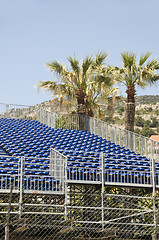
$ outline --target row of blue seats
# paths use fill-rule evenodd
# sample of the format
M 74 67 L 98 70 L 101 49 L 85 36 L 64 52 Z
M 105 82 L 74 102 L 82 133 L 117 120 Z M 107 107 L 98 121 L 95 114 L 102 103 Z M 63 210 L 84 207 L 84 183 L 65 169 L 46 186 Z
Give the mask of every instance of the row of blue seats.
M 78 144 L 80 149 L 82 144 L 85 149 L 85 143 L 87 143 L 88 145 L 89 150 L 95 150 L 95 148 L 100 149 L 100 147 L 105 146 L 103 145 L 104 143 L 106 146 L 107 141 L 103 139 L 83 131 L 82 134 L 80 134 L 80 136 L 84 136 L 86 138 L 85 141 L 87 142 L 83 143 L 84 139 L 80 140 L 80 138 L 75 140 L 77 140 L 82 143 L 80 144 Z M 72 134 L 78 131 L 74 131 L 69 130 L 65 131 L 61 130 L 51 130 L 51 129 L 44 126 L 44 129 L 48 129 L 46 130 L 51 133 L 51 131 L 59 134 L 60 131 L 63 135 L 64 142 L 65 141 L 64 136 L 65 134 L 68 139 L 68 131 L 70 135 L 70 138 L 72 138 Z M 59 145 L 60 147 L 63 143 L 63 148 L 68 147 L 69 144 L 65 143 L 64 144 L 62 139 L 59 139 L 59 138 L 58 134 L 55 139 L 54 138 L 55 142 L 54 145 L 51 140 L 50 145 L 51 146 L 52 144 L 54 148 L 55 147 Z M 120 146 L 118 146 L 109 142 L 108 146 L 114 147 L 118 149 L 120 149 Z M 92 142 L 90 142 L 90 148 L 89 146 L 87 136 L 92 138 Z M 13 133 L 14 141 L 15 141 L 15 123 L 14 126 L 14 131 L 10 132 Z M 15 152 L 15 154 L 19 154 L 21 152 Z M 36 133 L 35 128 L 34 130 L 34 136 Z M 72 147 L 72 143 L 70 143 L 71 148 Z M 103 149 L 101 150 L 103 150 L 107 149 L 103 147 Z M 74 137 L 72 140 L 73 141 L 75 141 Z M 94 149 L 93 146 L 93 140 L 94 142 Z M 78 133 L 82 133 L 79 130 Z M 77 145 L 78 141 L 75 146 L 77 147 Z M 77 138 L 77 133 L 75 137 Z M 22 152 L 23 154 L 23 150 L 22 148 Z M 103 142 L 103 143 L 102 145 L 101 142 Z M 21 143 L 24 144 L 24 142 Z M 57 142 L 60 141 L 62 142 Z M 18 141 L 17 144 L 18 146 Z M 16 122 L 15 120 L 14 122 Z M 99 147 L 98 145 L 99 143 Z M 34 154 L 36 154 L 35 152 Z M 19 135 L 19 132 L 18 133 Z M 52 138 L 52 135 L 51 136 Z
M 98 169 L 100 164 L 99 159 L 100 152 L 104 152 L 105 165 L 105 169 L 114 169 L 118 170 L 125 168 L 124 170 L 150 171 L 150 165 L 149 160 L 125 148 L 106 140 L 85 131 L 73 130 L 52 129 L 36 121 L 22 120 L 4 119 L 0 119 L 0 127 L 1 129 L 0 142 L 5 149 L 11 154 L 18 157 L 20 156 L 31 157 L 41 157 L 48 158 L 50 155 L 50 148 L 52 147 L 58 150 L 65 155 L 68 156 L 68 170 L 71 171 L 76 170 L 75 167 L 81 167 L 81 171 L 85 172 L 87 171 L 91 171 L 91 169 Z M 37 173 L 45 175 L 43 169 L 47 170 L 50 167 L 45 168 L 42 166 L 45 160 L 34 159 L 30 160 L 29 159 L 25 161 L 32 164 L 30 165 L 25 165 L 26 174 L 33 174 L 33 175 Z M 13 166 L 6 165 L 1 165 L 7 169 L 7 174 L 9 170 L 13 172 L 17 170 L 13 168 L 12 170 Z M 42 165 L 39 164 L 39 170 L 37 171 L 33 163 L 38 163 L 42 163 Z M 47 163 L 49 167 L 49 161 L 49 159 Z M 87 169 L 83 169 L 83 167 L 87 167 Z M 45 171 L 49 174 L 49 171 Z M 10 161 L 14 161 L 13 159 Z

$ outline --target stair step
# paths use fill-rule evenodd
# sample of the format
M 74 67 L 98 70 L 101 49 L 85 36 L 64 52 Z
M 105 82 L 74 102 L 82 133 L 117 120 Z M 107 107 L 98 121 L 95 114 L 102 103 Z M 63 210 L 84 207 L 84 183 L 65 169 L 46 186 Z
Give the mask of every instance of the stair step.
M 0 155 L 5 156 L 3 155 L 7 156 L 10 156 L 8 152 L 1 146 L 0 147 Z

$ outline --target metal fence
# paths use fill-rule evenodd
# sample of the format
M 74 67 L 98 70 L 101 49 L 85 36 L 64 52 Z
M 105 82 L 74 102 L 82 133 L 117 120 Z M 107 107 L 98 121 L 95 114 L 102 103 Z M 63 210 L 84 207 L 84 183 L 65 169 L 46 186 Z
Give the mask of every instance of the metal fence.
M 86 116 L 86 130 L 90 132 L 108 140 L 115 143 L 116 144 L 122 146 L 143 156 L 155 158 L 157 160 L 159 160 L 159 142 L 155 141 L 152 140 L 146 137 L 140 135 L 121 128 L 117 127 L 113 125 L 97 119 Z
M 15 118 L 30 119 L 36 119 L 36 114 L 37 116 L 35 109 L 37 107 L 27 106 L 29 105 L 24 105 L 10 104 L 0 103 L 0 117 L 3 118 L 13 118 L 17 119 Z
M 32 193 L 61 194 L 65 194 L 65 187 L 66 183 L 75 184 L 75 183 L 82 184 L 101 185 L 114 186 L 152 188 L 159 188 L 159 176 L 158 163 L 153 160 L 145 159 L 145 161 L 137 160 L 134 161 L 127 159 L 125 163 L 125 159 L 114 159 L 102 153 L 93 152 L 87 152 L 86 156 L 81 156 L 81 152 L 72 152 L 67 157 L 55 149 L 51 148 L 50 158 L 28 158 L 23 157 L 19 158 L 14 158 L 11 162 L 10 157 L 5 157 L 5 160 L 0 159 L 0 192 L 4 192 L 9 193 L 11 185 L 13 186 L 12 191 L 14 193 L 22 192 L 27 193 Z
M 143 190 L 136 189 L 110 188 L 106 187 L 102 188 L 98 186 L 80 185 L 71 184 L 67 188 L 67 195 L 39 194 L 23 194 L 21 205 L 19 194 L 0 194 L 0 240 L 4 239 L 17 240 L 43 240 L 57 240 L 61 239 L 70 240 L 86 240 L 91 239 L 98 240 L 107 239 L 111 240 L 116 239 L 126 240 L 130 239 L 157 240 L 158 226 L 158 210 L 159 198 L 154 198 L 148 192 L 143 195 Z M 21 215 L 19 211 L 19 206 L 21 210 Z
M 115 126 L 111 124 L 105 122 L 88 116 L 84 116 L 80 117 L 80 119 L 78 115 L 63 114 L 59 114 L 53 113 L 45 109 L 40 108 L 37 106 L 27 106 L 8 104 L 0 104 L 0 117 L 11 118 L 16 118 L 31 119 L 39 121 L 43 123 L 52 128 L 69 129 L 81 130 L 81 124 L 83 129 L 117 144 L 133 151 L 147 157 L 152 158 L 159 160 L 159 142 L 151 140 L 151 139 Z
M 0 183 L 0 239 L 26 240 L 41 239 L 45 240 L 60 239 L 65 239 L 69 240 L 74 239 L 82 240 L 91 239 L 148 239 L 157 240 L 158 229 L 159 225 L 158 221 L 159 217 L 158 210 L 159 205 L 158 178 L 154 160 L 147 160 L 150 166 L 148 172 L 112 169 L 107 162 L 106 156 L 102 153 L 93 158 L 93 162 L 98 162 L 99 166 L 89 167 L 70 166 L 69 164 L 73 161 L 72 157 L 66 157 L 55 149 L 51 149 L 50 159 L 30 158 L 25 158 L 15 159 L 14 164 L 18 164 L 18 172 L 11 175 L 1 174 Z M 75 156 L 83 163 L 91 160 L 86 157 L 81 157 L 80 152 Z M 107 166 L 110 167 L 108 171 Z
M 58 114 L 52 113 L 46 110 L 40 109 L 38 109 L 38 115 L 37 120 L 45 124 L 50 127 L 54 128 L 69 129 L 81 130 L 82 129 L 87 131 L 99 136 L 125 148 L 140 154 L 140 155 L 145 156 L 149 158 L 153 158 L 159 161 L 159 142 L 155 141 L 143 136 L 129 131 L 108 123 L 88 116 L 83 116 L 79 117 L 78 115 L 62 114 Z M 80 124 L 82 121 L 82 128 L 81 128 Z
M 74 239 L 83 240 L 92 239 L 96 240 L 109 239 L 139 239 L 158 240 L 159 215 L 158 211 L 159 203 L 158 183 L 159 177 L 155 169 L 155 164 L 154 159 L 159 159 L 159 143 L 96 119 L 84 116 L 85 130 L 104 138 L 147 157 L 150 158 L 150 169 L 146 171 L 137 171 L 113 169 L 106 169 L 105 160 L 105 156 L 101 154 L 98 158 L 99 165 L 95 168 L 89 167 L 86 169 L 75 166 L 69 166 L 69 160 L 63 155 L 55 150 L 51 149 L 50 164 L 46 164 L 38 158 L 36 162 L 30 164 L 27 158 L 20 158 L 18 165 L 18 170 L 15 176 L 11 175 L 1 174 L 0 183 L 0 239 L 27 240 L 42 240 L 64 239 L 69 240 Z M 45 110 L 34 107 L 11 105 L 2 104 L 4 108 L 0 112 L 0 117 L 32 119 L 37 120 L 53 128 L 61 128 L 80 129 L 80 120 L 78 116 L 62 115 L 58 115 Z M 50 167 L 46 169 L 46 165 Z M 35 174 L 37 176 L 30 177 Z
M 44 158 L 27 158 L 23 157 L 19 158 L 15 158 L 11 162 L 10 157 L 5 157 L 5 160 L 0 159 L 0 192 L 9 193 L 12 185 L 12 192 L 15 193 L 35 193 L 33 192 L 39 193 L 43 193 L 52 194 L 50 193 L 59 194 L 63 194 L 65 190 L 64 188 L 65 176 L 65 166 L 62 160 L 58 162 L 58 169 L 54 169 L 52 157 L 48 159 Z M 56 153 L 56 160 L 62 154 Z
M 77 130 L 81 129 L 80 124 L 81 121 L 82 123 L 82 127 L 84 126 L 84 130 L 85 130 L 101 137 L 108 140 L 117 145 L 119 145 L 125 147 L 125 148 L 140 154 L 140 155 L 145 156 L 149 158 L 153 158 L 159 161 L 159 142 L 155 141 L 143 136 L 118 127 L 103 121 L 87 116 L 82 116 L 81 120 L 78 115 L 61 114 L 57 114 L 49 112 L 45 110 L 39 110 L 40 118 L 38 118 L 39 121 L 47 125 L 48 126 L 55 128 L 71 129 L 75 129 Z

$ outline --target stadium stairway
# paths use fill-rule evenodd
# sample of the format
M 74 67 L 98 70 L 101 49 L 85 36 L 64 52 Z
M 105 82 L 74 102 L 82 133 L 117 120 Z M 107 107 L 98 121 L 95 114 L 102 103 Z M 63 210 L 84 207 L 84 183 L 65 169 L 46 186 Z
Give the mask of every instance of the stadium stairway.
M 8 157 L 10 156 L 8 151 L 6 151 L 1 145 L 0 147 L 0 156 L 7 156 L 5 157 L 9 156 Z

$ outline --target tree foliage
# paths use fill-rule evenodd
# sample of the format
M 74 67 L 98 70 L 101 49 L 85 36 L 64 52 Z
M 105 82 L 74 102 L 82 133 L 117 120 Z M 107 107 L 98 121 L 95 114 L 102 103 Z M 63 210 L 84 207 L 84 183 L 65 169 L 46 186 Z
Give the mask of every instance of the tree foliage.
M 47 66 L 51 72 L 54 72 L 59 79 L 56 81 L 42 81 L 38 84 L 38 88 L 43 88 L 47 90 L 52 92 L 53 96 L 61 99 L 67 101 L 71 99 L 76 98 L 77 102 L 77 113 L 79 113 L 79 110 L 83 105 L 86 109 L 86 113 L 91 116 L 92 116 L 95 108 L 99 107 L 96 100 L 100 96 L 104 96 L 108 95 L 112 93 L 114 89 L 112 87 L 113 83 L 114 83 L 110 75 L 108 74 L 107 69 L 104 64 L 104 62 L 107 58 L 107 54 L 101 51 L 95 55 L 95 57 L 91 56 L 87 56 L 80 62 L 76 57 L 72 58 L 73 57 L 68 57 L 67 59 L 69 63 L 70 67 L 65 67 L 67 66 L 61 64 L 56 61 L 54 61 L 47 63 Z

